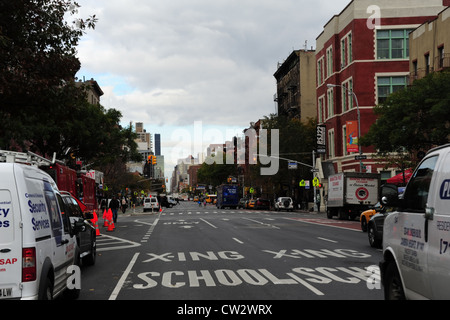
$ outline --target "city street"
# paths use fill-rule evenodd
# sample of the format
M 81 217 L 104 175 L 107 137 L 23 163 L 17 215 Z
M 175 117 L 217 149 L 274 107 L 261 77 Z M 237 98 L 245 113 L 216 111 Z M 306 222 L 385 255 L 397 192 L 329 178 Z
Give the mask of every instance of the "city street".
M 376 281 L 381 252 L 369 246 L 366 233 L 361 233 L 358 221 L 327 220 L 325 214 L 313 213 L 218 209 L 211 204 L 204 207 L 192 202 L 180 202 L 178 206 L 155 213 L 142 214 L 142 208 L 127 211 L 125 215 L 120 214 L 114 232 L 107 232 L 101 223 L 101 235 L 97 241 L 97 260 L 95 266 L 82 268 L 82 283 L 81 300 L 287 300 L 371 300 L 384 299 L 381 287 Z

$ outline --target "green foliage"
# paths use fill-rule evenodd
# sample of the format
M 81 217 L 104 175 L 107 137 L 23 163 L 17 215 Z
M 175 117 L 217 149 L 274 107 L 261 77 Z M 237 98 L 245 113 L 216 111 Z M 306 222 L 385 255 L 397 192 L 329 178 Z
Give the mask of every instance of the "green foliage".
M 407 151 L 408 152 L 426 151 L 434 146 L 448 143 L 450 136 L 450 72 L 436 72 L 414 82 L 412 86 L 391 95 L 385 103 L 374 108 L 374 112 L 378 117 L 377 122 L 371 127 L 369 132 L 362 140 L 363 145 L 373 145 L 382 153 Z
M 1 0 L 0 5 L 0 117 L 4 120 L 0 130 L 0 148 L 15 150 L 30 150 L 50 157 L 56 151 L 58 159 L 70 160 L 72 154 L 86 163 L 102 165 L 115 163 L 117 159 L 123 161 L 140 159 L 134 139 L 135 135 L 130 128 L 121 128 L 119 124 L 122 114 L 115 109 L 105 110 L 102 106 L 88 104 L 85 89 L 74 83 L 75 75 L 80 68 L 80 63 L 76 55 L 76 47 L 86 29 L 94 29 L 97 21 L 95 16 L 85 19 L 75 19 L 70 26 L 67 17 L 76 13 L 79 5 L 72 0 L 23 0 L 5 1 Z

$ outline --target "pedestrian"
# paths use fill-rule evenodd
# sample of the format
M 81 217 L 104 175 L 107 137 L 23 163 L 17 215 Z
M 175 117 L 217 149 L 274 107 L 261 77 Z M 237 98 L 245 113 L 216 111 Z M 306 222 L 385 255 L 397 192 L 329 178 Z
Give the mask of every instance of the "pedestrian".
M 127 208 L 127 202 L 125 197 L 123 197 L 121 203 L 121 209 L 123 213 L 124 215 Z
M 111 209 L 113 216 L 113 222 L 116 223 L 117 223 L 117 215 L 120 205 L 119 200 L 118 200 L 115 195 L 110 202 L 109 207 Z

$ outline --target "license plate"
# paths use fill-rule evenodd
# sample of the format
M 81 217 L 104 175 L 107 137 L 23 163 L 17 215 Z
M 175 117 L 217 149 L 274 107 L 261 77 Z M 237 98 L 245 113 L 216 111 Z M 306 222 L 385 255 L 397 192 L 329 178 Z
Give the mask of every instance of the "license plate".
M 2 288 L 4 289 L 0 289 L 0 299 L 4 299 L 12 296 L 12 288 Z

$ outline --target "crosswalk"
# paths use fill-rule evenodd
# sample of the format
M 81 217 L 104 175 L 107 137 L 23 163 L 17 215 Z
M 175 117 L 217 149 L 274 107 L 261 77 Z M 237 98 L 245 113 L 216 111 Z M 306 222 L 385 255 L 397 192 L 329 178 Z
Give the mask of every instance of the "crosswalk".
M 164 210 L 161 214 L 162 216 L 166 216 L 189 215 L 213 214 L 222 214 L 225 212 L 221 211 L 217 211 L 213 210 L 215 211 L 182 211 L 176 212 L 178 211 L 172 212 L 164 212 Z M 237 214 L 249 213 L 249 211 L 241 210 L 228 210 L 230 211 L 226 211 L 226 213 Z M 255 211 L 253 212 L 261 213 L 270 214 L 268 213 L 273 213 L 273 211 Z
M 111 251 L 116 250 L 127 249 L 140 246 L 142 244 L 120 238 L 107 234 L 101 234 L 103 235 L 97 237 L 96 242 L 97 248 L 97 252 Z

